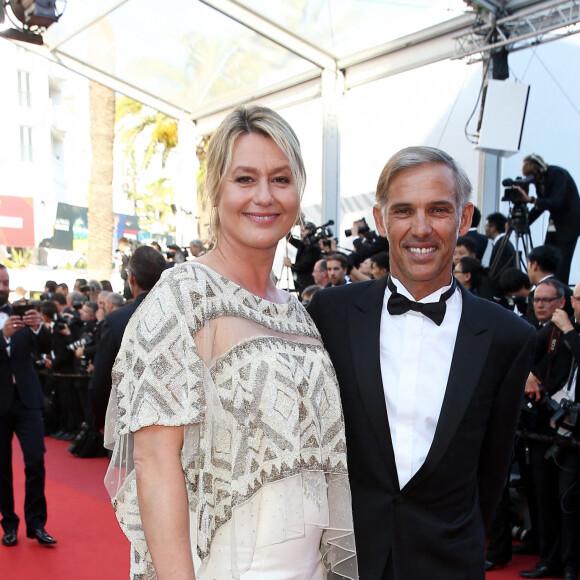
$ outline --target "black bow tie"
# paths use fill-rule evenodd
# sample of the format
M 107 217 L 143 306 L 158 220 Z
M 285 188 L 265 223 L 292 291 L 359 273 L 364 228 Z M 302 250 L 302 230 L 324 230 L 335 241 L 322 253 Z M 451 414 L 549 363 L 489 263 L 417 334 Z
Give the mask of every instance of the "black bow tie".
M 439 326 L 443 322 L 446 311 L 446 300 L 456 291 L 456 283 L 454 278 L 451 286 L 446 292 L 442 294 L 438 302 L 430 303 L 421 303 L 410 300 L 403 295 L 398 293 L 396 287 L 389 276 L 387 284 L 391 292 L 387 305 L 388 312 L 392 315 L 398 315 L 403 314 L 411 310 L 421 313 L 430 319 Z

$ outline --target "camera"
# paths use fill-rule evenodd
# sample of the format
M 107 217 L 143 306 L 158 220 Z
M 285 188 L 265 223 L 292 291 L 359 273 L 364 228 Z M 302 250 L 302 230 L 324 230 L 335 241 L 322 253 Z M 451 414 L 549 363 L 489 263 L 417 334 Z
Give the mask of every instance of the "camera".
M 316 243 L 320 240 L 324 241 L 329 240 L 333 237 L 333 231 L 327 226 L 334 225 L 334 220 L 330 220 L 324 224 L 320 226 L 316 227 L 308 233 L 304 240 L 306 244 L 311 244 Z
M 366 218 L 361 218 L 363 219 L 357 220 L 363 223 L 363 225 L 357 227 L 357 235 L 362 234 L 366 239 L 370 241 L 374 241 L 377 237 L 376 231 L 370 229 L 366 221 Z M 344 233 L 346 237 L 352 237 L 353 233 L 352 229 L 346 229 Z
M 68 325 L 66 320 L 59 314 L 54 315 L 54 328 L 57 330 L 61 330 L 65 329 Z
M 87 346 L 92 344 L 93 340 L 92 336 L 84 332 L 81 337 L 77 340 L 66 346 L 68 350 L 74 351 L 78 348 Z
M 525 203 L 521 197 L 521 192 L 514 187 L 517 186 L 524 190 L 527 195 L 529 191 L 529 184 L 534 181 L 536 175 L 532 173 L 525 177 L 507 178 L 502 181 L 502 185 L 506 188 L 501 201 L 513 203 Z

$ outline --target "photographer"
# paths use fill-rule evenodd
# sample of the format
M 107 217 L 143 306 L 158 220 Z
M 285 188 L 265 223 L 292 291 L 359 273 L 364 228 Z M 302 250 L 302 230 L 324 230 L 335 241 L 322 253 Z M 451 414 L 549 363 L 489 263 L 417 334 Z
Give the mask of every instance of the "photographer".
M 538 155 L 530 154 L 524 158 L 522 172 L 526 179 L 535 185 L 537 197 L 530 196 L 522 187 L 513 185 L 520 191 L 523 201 L 535 204 L 529 215 L 529 224 L 533 223 L 546 209 L 550 213 L 550 223 L 546 234 L 545 243 L 555 246 L 561 250 L 563 258 L 556 274 L 559 280 L 568 285 L 570 268 L 577 240 L 580 235 L 580 199 L 576 185 L 569 172 L 560 167 L 549 165 Z
M 354 221 L 352 229 L 344 230 L 347 237 L 354 235 L 358 236 L 353 241 L 354 250 L 348 257 L 349 263 L 352 267 L 358 270 L 360 264 L 366 259 L 381 251 L 388 251 L 388 240 L 384 237 L 380 236 L 373 230 L 371 230 L 364 216 L 362 219 Z
M 562 428 L 568 418 L 559 409 L 564 398 L 576 403 L 577 362 L 580 358 L 580 351 L 577 347 L 580 340 L 564 310 L 565 295 L 561 284 L 553 279 L 539 283 L 534 294 L 534 306 L 538 320 L 545 325 L 539 330 L 534 366 L 526 387 L 526 394 L 534 403 L 529 403 L 529 407 L 533 408 L 533 430 L 536 435 L 547 437 L 546 441 L 531 438 L 529 442 L 532 477 L 537 498 L 538 530 L 540 549 L 540 560 L 534 569 L 520 572 L 521 576 L 527 578 L 543 578 L 562 574 L 563 568 L 565 580 L 577 580 L 580 561 L 580 520 L 578 516 L 578 478 L 580 474 L 580 449 L 564 445 L 563 433 L 576 439 L 577 433 Z M 580 300 L 574 300 L 575 317 L 580 318 Z M 562 418 L 555 427 L 561 427 L 557 433 L 552 424 L 557 414 Z M 579 297 L 580 285 L 576 286 L 575 295 Z
M 304 222 L 300 227 L 300 239 L 295 238 L 289 234 L 287 239 L 289 243 L 297 249 L 294 265 L 288 257 L 284 257 L 284 266 L 291 268 L 293 274 L 295 287 L 297 291 L 300 295 L 305 288 L 315 283 L 312 273 L 315 263 L 320 259 L 322 252 L 320 247 L 315 241 L 316 226 L 310 222 Z
M 0 501 L 3 531 L 2 544 L 8 548 L 17 545 L 17 533 L 20 518 L 15 512 L 12 471 L 12 441 L 15 433 L 21 446 L 25 467 L 25 507 L 26 535 L 44 545 L 55 544 L 56 540 L 47 533 L 44 527 L 47 519 L 47 506 L 45 493 L 44 436 L 42 413 L 45 403 L 43 394 L 31 358 L 37 351 L 49 354 L 52 348 L 50 334 L 42 324 L 41 315 L 30 307 L 20 313 L 8 304 L 9 288 L 9 275 L 5 266 L 0 265 L 0 386 Z

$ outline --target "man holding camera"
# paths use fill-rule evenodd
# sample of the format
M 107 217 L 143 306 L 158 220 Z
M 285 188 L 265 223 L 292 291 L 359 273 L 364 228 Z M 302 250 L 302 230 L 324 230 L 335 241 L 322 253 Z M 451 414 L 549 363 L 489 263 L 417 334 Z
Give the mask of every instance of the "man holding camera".
M 288 238 L 288 242 L 297 249 L 294 265 L 287 256 L 284 259 L 284 266 L 291 268 L 293 275 L 296 290 L 301 294 L 305 288 L 315 283 L 313 276 L 313 270 L 316 263 L 321 257 L 322 251 L 320 247 L 313 238 L 316 231 L 316 226 L 310 222 L 304 222 L 300 227 L 300 241 L 289 234 Z
M 539 282 L 534 294 L 534 308 L 537 318 L 543 325 L 538 334 L 534 367 L 526 386 L 526 393 L 536 404 L 535 425 L 531 426 L 535 434 L 547 436 L 549 441 L 530 440 L 532 476 L 537 498 L 538 526 L 540 549 L 540 560 L 534 569 L 520 572 L 523 578 L 544 578 L 562 574 L 563 568 L 565 580 L 577 580 L 580 567 L 580 520 L 578 516 L 579 501 L 577 484 L 580 473 L 580 449 L 564 445 L 565 439 L 558 436 L 575 437 L 572 429 L 567 429 L 568 413 L 559 413 L 563 422 L 551 425 L 564 399 L 573 404 L 577 402 L 577 363 L 580 359 L 580 338 L 564 309 L 565 297 L 563 286 L 553 278 Z M 573 305 L 576 320 L 580 319 L 580 283 L 574 290 Z
M 550 214 L 550 221 L 546 235 L 545 243 L 555 246 L 561 250 L 563 258 L 555 275 L 564 283 L 568 284 L 571 263 L 578 238 L 580 234 L 580 200 L 576 184 L 568 171 L 558 166 L 548 165 L 538 154 L 530 154 L 524 158 L 522 172 L 527 181 L 534 184 L 537 197 L 530 196 L 521 186 L 514 186 L 520 191 L 523 201 L 535 204 L 529 214 L 529 224 L 533 223 L 546 209 Z
M 25 505 L 26 535 L 44 546 L 57 543 L 44 529 L 47 518 L 47 509 L 45 493 L 44 436 L 42 413 L 44 398 L 33 364 L 32 354 L 38 352 L 47 353 L 51 351 L 50 333 L 42 324 L 41 314 L 31 308 L 20 316 L 13 312 L 8 302 L 9 292 L 9 275 L 5 266 L 0 265 L 0 506 L 3 530 L 2 545 L 10 547 L 16 545 L 19 519 L 14 510 L 13 478 L 12 473 L 12 441 L 14 434 L 19 438 L 25 465 Z

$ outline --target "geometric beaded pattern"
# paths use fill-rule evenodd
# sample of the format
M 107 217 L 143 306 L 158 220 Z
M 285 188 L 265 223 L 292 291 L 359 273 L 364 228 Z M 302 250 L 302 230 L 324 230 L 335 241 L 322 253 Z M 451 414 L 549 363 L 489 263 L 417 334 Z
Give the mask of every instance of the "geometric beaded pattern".
M 320 341 L 320 336 L 310 317 L 294 297 L 287 304 L 277 304 L 257 297 L 203 265 L 187 262 L 164 273 L 161 281 L 149 294 L 127 327 L 113 373 L 118 408 L 117 433 L 124 435 L 153 424 L 171 426 L 200 424 L 200 450 L 183 465 L 191 508 L 197 515 L 198 539 L 197 551 L 202 560 L 208 557 L 212 539 L 218 529 L 231 518 L 232 510 L 256 493 L 264 484 L 292 476 L 304 470 L 347 474 L 345 436 L 337 381 L 330 359 L 320 343 L 300 343 L 300 334 Z M 194 338 L 209 322 L 223 316 L 240 317 L 276 332 L 276 336 L 260 335 L 243 340 L 218 358 L 209 370 L 201 359 Z M 134 482 L 114 502 L 119 520 L 133 542 L 133 570 L 145 572 L 145 567 L 135 564 L 148 558 L 138 546 L 144 546 Z

